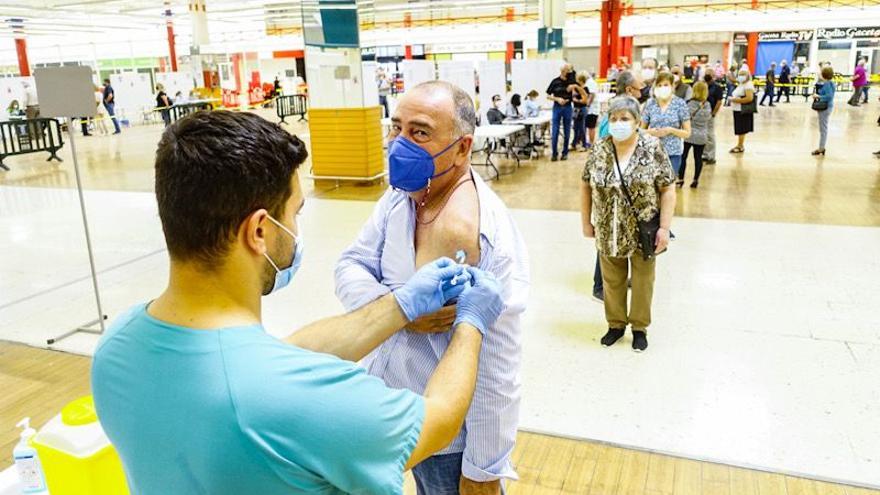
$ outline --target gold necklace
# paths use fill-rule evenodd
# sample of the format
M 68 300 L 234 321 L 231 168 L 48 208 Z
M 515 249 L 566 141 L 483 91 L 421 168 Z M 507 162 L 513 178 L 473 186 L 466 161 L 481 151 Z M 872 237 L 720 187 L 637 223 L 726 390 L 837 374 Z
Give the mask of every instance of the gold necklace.
M 417 207 L 416 216 L 417 224 L 426 225 L 433 223 L 439 216 L 445 208 L 451 198 L 452 195 L 460 186 L 469 182 L 473 182 L 473 178 L 469 173 L 465 179 L 466 180 L 461 180 L 444 195 L 441 206 L 436 214 L 429 220 L 423 221 L 420 217 L 420 212 L 427 202 L 427 197 L 430 191 L 430 182 L 426 194 Z

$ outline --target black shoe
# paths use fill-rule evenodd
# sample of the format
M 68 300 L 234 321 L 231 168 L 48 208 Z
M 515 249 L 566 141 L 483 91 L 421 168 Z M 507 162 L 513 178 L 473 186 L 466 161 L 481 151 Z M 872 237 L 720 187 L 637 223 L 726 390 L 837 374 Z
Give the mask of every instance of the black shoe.
M 694 180 L 690 185 L 690 188 L 694 189 L 698 188 L 698 181 Z
M 89 137 L 93 135 L 90 133 L 84 133 L 83 136 L 85 137 Z
M 704 165 L 714 165 L 716 164 L 716 160 L 712 159 L 704 159 L 703 162 Z
M 603 289 L 594 289 L 592 293 L 592 295 L 593 299 L 597 301 L 597 302 L 604 303 L 604 293 Z
M 558 157 L 556 155 L 552 155 L 554 156 L 551 156 L 551 162 L 554 162 L 558 161 Z
M 121 134 L 121 131 L 116 131 L 112 134 L 116 135 L 117 134 Z
M 568 158 L 568 153 L 561 155 L 561 161 L 566 161 Z
M 601 342 L 602 346 L 607 347 L 614 345 L 617 341 L 623 337 L 625 333 L 625 329 L 617 329 L 609 328 L 608 332 L 602 337 Z
M 633 330 L 632 335 L 633 333 L 632 349 L 636 352 L 642 352 L 647 349 L 648 343 L 645 331 L 641 330 Z

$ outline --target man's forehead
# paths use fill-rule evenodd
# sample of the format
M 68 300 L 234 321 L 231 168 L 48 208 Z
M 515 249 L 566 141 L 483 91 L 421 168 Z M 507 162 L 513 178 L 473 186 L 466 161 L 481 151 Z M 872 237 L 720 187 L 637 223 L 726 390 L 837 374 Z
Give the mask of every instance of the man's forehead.
M 452 102 L 448 95 L 441 91 L 415 90 L 404 97 L 399 104 L 393 118 L 398 121 L 412 121 L 430 125 L 434 127 L 442 127 L 443 123 L 451 120 Z

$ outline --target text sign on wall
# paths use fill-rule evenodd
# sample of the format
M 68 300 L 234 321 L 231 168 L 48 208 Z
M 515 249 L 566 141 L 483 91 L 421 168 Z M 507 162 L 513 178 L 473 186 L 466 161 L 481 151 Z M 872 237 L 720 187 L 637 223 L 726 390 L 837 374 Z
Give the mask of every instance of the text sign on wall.
M 765 32 L 759 33 L 759 41 L 809 41 L 813 40 L 814 30 L 801 30 L 799 31 L 787 31 Z
M 872 38 L 880 38 L 880 26 L 872 27 L 848 27 L 826 28 L 821 28 L 817 29 L 817 38 L 825 40 L 861 39 Z

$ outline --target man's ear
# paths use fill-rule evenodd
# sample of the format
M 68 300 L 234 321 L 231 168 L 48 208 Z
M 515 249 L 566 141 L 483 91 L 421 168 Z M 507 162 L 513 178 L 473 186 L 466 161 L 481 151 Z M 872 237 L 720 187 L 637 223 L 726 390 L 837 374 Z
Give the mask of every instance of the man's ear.
M 269 221 L 267 209 L 258 209 L 246 217 L 240 225 L 238 234 L 240 242 L 249 251 L 256 255 L 262 255 L 268 251 L 267 234 Z
M 462 163 L 467 163 L 467 161 L 470 157 L 473 144 L 473 135 L 469 134 L 462 137 L 458 144 L 457 149 L 458 153 L 462 158 Z

